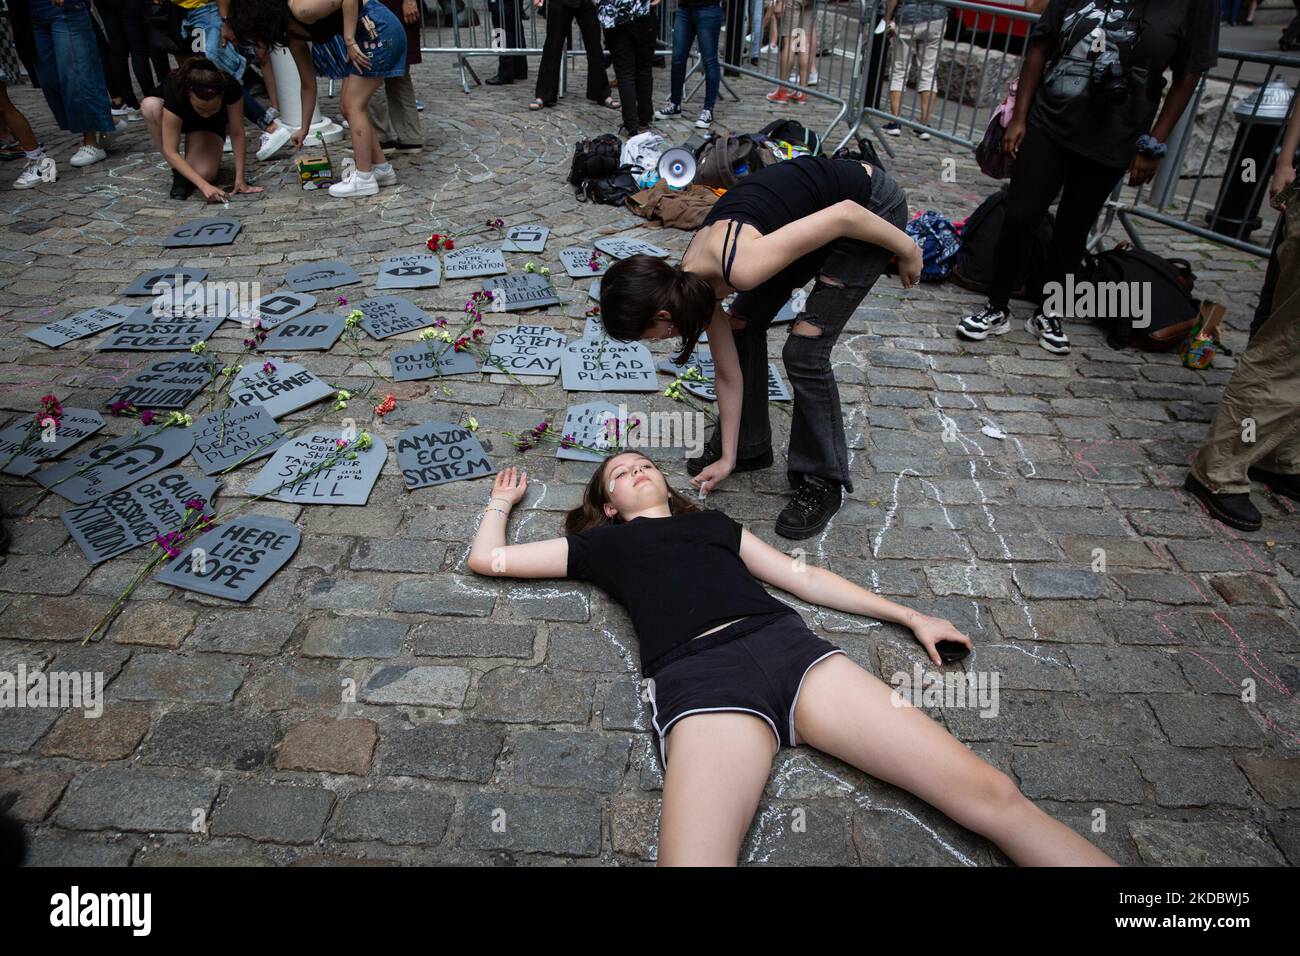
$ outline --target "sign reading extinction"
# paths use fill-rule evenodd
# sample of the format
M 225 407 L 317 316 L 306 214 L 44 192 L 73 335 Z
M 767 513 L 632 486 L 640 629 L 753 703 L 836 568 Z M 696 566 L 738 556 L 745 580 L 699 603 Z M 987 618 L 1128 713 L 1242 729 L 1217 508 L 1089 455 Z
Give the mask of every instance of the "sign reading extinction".
M 60 513 L 64 524 L 91 564 L 97 564 L 154 540 L 160 534 L 181 528 L 186 519 L 185 501 L 197 498 L 209 504 L 219 485 L 216 480 L 193 475 L 181 469 L 171 469 L 87 504 L 76 506 Z M 197 520 L 198 514 L 190 513 L 189 521 Z
M 212 528 L 197 538 L 191 547 L 172 559 L 157 577 L 160 582 L 208 595 L 243 602 L 251 598 L 292 556 L 299 546 L 301 534 L 293 524 L 281 518 L 250 514 L 238 517 Z
M 407 488 L 414 489 L 492 474 L 496 471 L 479 441 L 472 431 L 462 426 L 448 423 L 435 422 L 415 426 L 402 432 L 396 439 L 397 462 Z
M 0 432 L 0 469 L 9 474 L 24 476 L 36 469 L 40 463 L 56 457 L 96 432 L 105 425 L 103 418 L 94 410 L 78 408 L 64 408 L 58 424 L 37 425 L 37 435 L 20 455 L 15 454 L 29 434 L 29 427 L 36 416 L 26 417 Z

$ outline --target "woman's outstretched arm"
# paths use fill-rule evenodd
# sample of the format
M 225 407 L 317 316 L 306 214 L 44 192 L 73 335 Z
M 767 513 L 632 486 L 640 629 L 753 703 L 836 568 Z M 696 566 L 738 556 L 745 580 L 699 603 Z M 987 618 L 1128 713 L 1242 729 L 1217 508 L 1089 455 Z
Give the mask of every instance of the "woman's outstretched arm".
M 568 575 L 568 541 L 563 537 L 517 545 L 506 545 L 505 532 L 510 510 L 524 497 L 527 483 L 526 475 L 510 466 L 497 474 L 492 495 L 486 506 L 467 561 L 468 567 L 476 573 L 489 576 L 529 578 L 562 578 Z
M 904 625 L 910 629 L 935 665 L 943 663 L 934 643 L 945 640 L 956 641 L 970 648 L 972 641 L 947 620 L 928 616 L 876 594 L 824 568 L 813 566 L 781 552 L 746 530 L 741 537 L 740 556 L 753 576 L 812 604 Z

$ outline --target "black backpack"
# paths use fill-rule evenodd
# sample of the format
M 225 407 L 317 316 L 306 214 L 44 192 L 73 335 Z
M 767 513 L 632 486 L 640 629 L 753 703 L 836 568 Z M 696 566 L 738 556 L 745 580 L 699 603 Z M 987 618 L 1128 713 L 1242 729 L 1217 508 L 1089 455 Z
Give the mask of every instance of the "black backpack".
M 870 162 L 873 166 L 884 169 L 885 165 L 880 159 L 873 145 L 861 135 L 855 135 L 856 146 L 845 145 L 836 150 L 832 158 L 837 159 L 850 159 L 861 162 Z
M 951 276 L 961 287 L 982 294 L 987 294 L 992 281 L 997 242 L 1005 216 L 1006 186 L 985 199 L 969 217 L 961 231 L 962 246 L 954 261 Z M 1040 288 L 1046 268 L 1047 252 L 1054 229 L 1054 217 L 1049 211 L 1036 231 L 1025 268 L 1016 277 L 1011 295 L 1015 298 L 1037 300 L 1028 290 Z
M 622 143 L 618 136 L 606 133 L 589 140 L 579 141 L 575 146 L 571 168 L 567 181 L 570 185 L 580 188 L 584 181 L 613 175 L 619 171 Z
M 1092 255 L 1084 255 L 1081 277 L 1092 283 L 1144 283 L 1148 294 L 1149 324 L 1135 329 L 1131 321 L 1104 320 L 1108 333 L 1108 342 L 1112 348 L 1121 348 L 1131 344 L 1148 351 L 1161 351 L 1176 348 L 1188 335 L 1198 316 L 1199 305 L 1191 293 L 1196 277 L 1186 259 L 1167 259 L 1145 250 L 1133 248 L 1124 243 L 1115 248 Z
M 801 145 L 807 148 L 812 155 L 822 156 L 820 137 L 793 119 L 780 119 L 772 122 L 759 131 L 758 136 L 787 142 L 793 145 Z
M 641 172 L 641 168 L 628 165 L 620 166 L 613 175 L 592 178 L 583 181 L 575 190 L 575 196 L 582 202 L 590 201 L 600 204 L 623 205 L 627 199 L 641 189 L 632 172 Z

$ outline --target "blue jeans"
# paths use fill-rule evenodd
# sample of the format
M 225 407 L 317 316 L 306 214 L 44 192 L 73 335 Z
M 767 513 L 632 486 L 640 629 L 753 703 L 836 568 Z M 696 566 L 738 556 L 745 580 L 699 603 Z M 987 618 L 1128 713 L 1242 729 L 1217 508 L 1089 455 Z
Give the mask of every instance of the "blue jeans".
M 85 0 L 66 0 L 60 9 L 49 0 L 30 0 L 29 8 L 35 43 L 37 75 L 42 91 L 59 127 L 73 133 L 112 132 L 114 128 L 105 78 L 89 11 Z
M 221 44 L 221 22 L 219 8 L 215 1 L 187 11 L 182 34 L 187 43 L 193 44 L 194 31 L 201 31 L 203 36 L 203 55 L 212 61 L 222 70 L 241 82 L 248 62 L 234 43 Z M 244 114 L 248 120 L 260 127 L 265 127 L 266 107 L 248 93 L 246 88 L 243 93 Z
M 718 53 L 719 36 L 723 21 L 723 8 L 721 4 L 698 7 L 678 7 L 673 26 L 673 45 L 671 75 L 671 101 L 680 105 L 682 101 L 687 57 L 693 41 L 697 39 L 704 66 L 706 80 L 704 109 L 712 110 L 716 101 L 721 79 L 721 69 Z

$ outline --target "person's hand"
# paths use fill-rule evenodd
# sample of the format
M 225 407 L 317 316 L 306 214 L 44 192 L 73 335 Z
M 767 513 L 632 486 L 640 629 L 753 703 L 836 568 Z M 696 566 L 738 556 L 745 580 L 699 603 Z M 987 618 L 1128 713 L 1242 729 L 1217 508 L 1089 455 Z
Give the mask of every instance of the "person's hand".
M 409 24 L 413 24 L 417 22 L 419 18 L 419 9 L 416 0 L 404 0 L 402 10 L 403 21 Z
M 504 499 L 512 507 L 517 504 L 524 497 L 527 486 L 527 480 L 526 473 L 518 471 L 513 465 L 497 473 L 492 492 L 493 497 Z
M 210 203 L 223 202 L 227 201 L 227 195 L 222 189 L 215 185 L 211 184 L 205 184 L 201 189 L 206 201 Z
M 533 0 L 533 5 L 539 9 L 543 4 L 544 0 Z
M 893 19 L 886 21 L 886 31 L 889 36 L 893 36 L 897 35 L 898 31 L 896 23 Z
M 909 238 L 908 248 L 899 253 L 898 260 L 898 275 L 904 288 L 908 288 L 919 283 L 922 270 L 924 265 L 923 257 L 920 247 Z
M 1161 161 L 1143 155 L 1139 153 L 1134 156 L 1128 168 L 1128 185 L 1133 186 L 1141 186 L 1151 181 Z
M 302 146 L 309 131 L 308 127 L 305 123 L 304 125 L 291 134 L 290 141 L 293 145 L 296 152 L 301 151 Z
M 942 659 L 934 644 L 940 641 L 953 641 L 965 645 L 969 650 L 972 646 L 972 640 L 956 628 L 952 623 L 945 619 L 921 615 L 909 624 L 918 642 L 925 648 L 930 659 L 935 665 L 942 665 Z
M 726 479 L 732 472 L 734 464 L 724 459 L 720 459 L 702 470 L 698 475 L 691 479 L 692 486 L 698 490 L 703 486 L 706 495 L 712 492 L 716 486 Z
M 1013 118 L 1006 128 L 1003 135 L 1003 151 L 1014 160 L 1017 156 L 1026 131 L 1026 122 Z
M 237 46 L 238 42 L 238 38 L 229 24 L 223 20 L 221 24 L 220 33 L 220 46 L 224 47 L 228 45 Z
M 370 69 L 371 63 L 370 57 L 363 51 L 355 40 L 346 41 L 346 45 L 349 61 L 359 70 L 365 71 Z
M 252 194 L 264 192 L 264 187 L 249 185 L 241 179 L 235 182 L 231 195 L 246 194 Z
M 1279 164 L 1276 168 L 1269 187 L 1269 202 L 1272 207 L 1280 211 L 1285 211 L 1286 203 L 1281 201 L 1282 194 L 1296 179 L 1296 168 L 1289 164 Z

